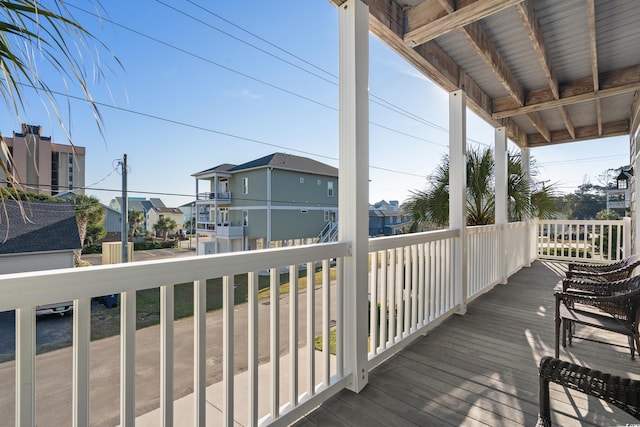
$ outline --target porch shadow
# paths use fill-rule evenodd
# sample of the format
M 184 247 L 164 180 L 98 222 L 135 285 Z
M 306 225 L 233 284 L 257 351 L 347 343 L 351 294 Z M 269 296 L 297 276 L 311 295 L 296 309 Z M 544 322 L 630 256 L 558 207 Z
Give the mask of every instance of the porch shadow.
M 395 425 L 438 426 L 447 425 L 532 426 L 536 424 L 538 412 L 538 365 L 541 357 L 554 354 L 554 290 L 563 276 L 565 264 L 536 261 L 531 268 L 525 268 L 510 278 L 507 285 L 500 285 L 468 306 L 467 315 L 451 317 L 437 328 L 370 372 L 369 383 L 360 394 L 343 391 L 298 422 L 296 426 L 321 425 L 346 426 L 382 426 Z M 561 350 L 560 358 L 616 375 L 640 379 L 639 370 L 640 360 L 629 359 L 626 337 L 587 327 L 577 327 L 576 335 L 590 340 L 575 338 L 573 346 Z M 638 422 L 633 417 L 599 400 L 552 384 L 551 401 L 554 424 L 563 426 L 604 425 L 621 425 Z M 615 343 L 609 346 L 592 340 Z

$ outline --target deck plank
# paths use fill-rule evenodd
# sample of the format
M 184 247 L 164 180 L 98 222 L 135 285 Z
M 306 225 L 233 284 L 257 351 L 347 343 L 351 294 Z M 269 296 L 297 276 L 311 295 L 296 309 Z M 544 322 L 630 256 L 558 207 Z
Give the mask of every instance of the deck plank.
M 370 373 L 368 385 L 358 394 L 343 391 L 298 422 L 296 426 L 315 425 L 339 425 L 349 426 L 374 425 L 430 426 L 451 425 L 488 426 L 510 425 L 535 425 L 538 409 L 538 367 L 541 357 L 554 354 L 554 289 L 558 289 L 566 265 L 559 263 L 537 261 L 510 278 L 506 285 L 501 285 L 470 303 L 466 315 L 449 318 L 435 329 L 380 365 Z M 640 380 L 640 358 L 630 360 L 626 336 L 578 325 L 573 345 L 561 349 L 561 358 L 595 369 Z M 552 384 L 550 389 L 552 414 L 555 425 L 568 426 L 605 426 L 638 423 L 633 417 L 595 398 Z

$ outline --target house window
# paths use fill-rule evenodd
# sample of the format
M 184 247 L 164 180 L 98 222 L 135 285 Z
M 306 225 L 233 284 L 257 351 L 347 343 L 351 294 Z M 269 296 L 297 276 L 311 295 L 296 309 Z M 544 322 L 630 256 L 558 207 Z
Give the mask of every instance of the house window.
M 300 177 L 299 180 L 300 184 L 304 184 L 304 177 Z
M 319 178 L 317 181 L 317 185 L 320 186 L 321 185 L 321 181 Z
M 327 184 L 327 195 L 328 197 L 332 197 L 334 196 L 334 192 L 333 183 L 332 181 L 328 181 Z
M 243 221 L 243 227 L 248 227 L 248 210 L 244 210 L 242 211 Z
M 325 210 L 324 213 L 324 221 L 327 222 L 330 220 L 330 212 L 329 210 Z
M 249 191 L 248 186 L 248 177 L 243 177 L 242 180 L 242 190 L 243 194 L 248 194 Z

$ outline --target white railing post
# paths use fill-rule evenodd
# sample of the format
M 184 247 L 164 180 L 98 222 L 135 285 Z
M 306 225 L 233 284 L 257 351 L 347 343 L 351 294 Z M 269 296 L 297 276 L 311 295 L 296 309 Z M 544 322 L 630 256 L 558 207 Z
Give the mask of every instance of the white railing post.
M 161 309 L 160 328 L 160 354 L 161 376 L 160 403 L 162 427 L 168 427 L 173 426 L 174 410 L 173 412 L 174 366 L 174 285 L 166 285 L 160 287 L 160 305 Z
M 500 283 L 507 284 L 508 264 L 508 231 L 507 227 L 508 219 L 508 193 L 507 188 L 508 176 L 508 159 L 506 127 L 497 127 L 494 132 L 495 138 L 495 206 L 495 224 L 499 227 L 498 231 L 501 237 L 499 240 L 499 253 Z
M 368 245 L 368 164 L 369 160 L 368 109 L 368 74 L 369 44 L 368 23 L 369 15 L 368 6 L 361 0 L 348 0 L 339 7 L 339 152 L 339 240 L 351 243 L 351 256 L 347 256 L 344 261 L 344 323 L 345 370 L 352 374 L 349 389 L 358 392 L 368 383 L 367 331 L 368 309 L 367 305 Z
M 16 367 L 15 371 L 16 375 L 16 407 L 15 420 L 16 426 L 35 426 L 35 311 L 34 307 L 17 308 L 15 312 L 16 328 Z
M 194 287 L 194 426 L 204 427 L 206 424 L 206 278 L 193 281 Z
M 467 288 L 467 240 L 466 223 L 467 219 L 466 202 L 466 93 L 462 90 L 457 90 L 449 93 L 449 159 L 450 163 L 449 178 L 449 215 L 450 229 L 460 229 L 460 236 L 458 242 L 454 245 L 453 254 L 454 289 L 454 300 L 459 306 L 458 314 L 464 314 L 466 310 Z
M 83 298 L 74 301 L 73 318 L 73 389 L 72 393 L 73 401 L 73 418 L 72 423 L 73 427 L 89 426 L 90 416 L 90 404 L 89 400 L 90 392 L 89 384 L 90 372 L 90 341 L 91 319 L 91 298 Z
M 631 249 L 631 219 L 630 217 L 624 217 L 623 219 L 624 223 L 623 228 L 623 257 L 628 257 L 633 253 Z
M 120 423 L 122 427 L 135 426 L 135 357 L 136 351 L 135 347 L 136 333 L 136 291 L 129 291 L 121 293 L 121 338 L 120 373 L 121 377 L 120 382 Z

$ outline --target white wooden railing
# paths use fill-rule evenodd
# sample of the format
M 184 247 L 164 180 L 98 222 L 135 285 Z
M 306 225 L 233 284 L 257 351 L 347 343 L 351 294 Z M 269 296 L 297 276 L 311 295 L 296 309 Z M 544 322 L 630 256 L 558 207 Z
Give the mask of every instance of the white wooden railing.
M 621 220 L 540 220 L 536 222 L 537 251 L 539 258 L 564 260 L 568 261 L 575 260 L 583 262 L 605 262 L 618 260 L 629 255 L 631 227 L 630 219 L 626 218 Z
M 344 313 L 350 307 L 343 307 L 344 285 L 342 269 L 344 258 L 350 256 L 350 246 L 345 242 L 135 263 L 6 275 L 0 276 L 0 311 L 16 309 L 16 425 L 35 425 L 35 306 L 66 300 L 74 300 L 73 365 L 73 420 L 79 425 L 89 425 L 89 361 L 91 296 L 121 293 L 121 425 L 135 424 L 135 401 L 136 291 L 160 287 L 161 301 L 161 399 L 157 425 L 172 425 L 174 406 L 173 338 L 174 284 L 193 282 L 194 296 L 194 424 L 204 426 L 206 409 L 206 280 L 214 278 L 223 278 L 223 379 L 221 412 L 223 425 L 231 425 L 234 419 L 246 419 L 248 425 L 286 424 L 295 420 L 350 384 L 352 374 L 344 368 Z M 369 291 L 370 307 L 368 364 L 372 367 L 457 312 L 463 314 L 467 303 L 531 261 L 536 241 L 532 224 L 515 223 L 504 226 L 468 227 L 467 232 L 467 294 L 461 293 L 461 268 L 454 263 L 455 248 L 462 243 L 459 229 L 369 239 Z M 244 339 L 248 339 L 248 380 L 245 384 L 248 413 L 239 416 L 234 398 L 234 368 L 233 357 L 238 331 L 234 331 L 234 275 L 248 275 L 248 330 Z M 259 367 L 258 336 L 269 333 L 269 360 L 266 365 L 271 377 L 266 397 L 258 394 Z M 258 275 L 266 270 L 269 275 L 270 296 L 269 319 L 258 319 Z M 300 266 L 306 267 L 308 286 L 304 295 L 298 291 L 297 273 Z M 279 295 L 280 273 L 289 271 L 290 285 L 288 297 Z M 329 354 L 331 331 L 335 327 L 336 355 Z M 288 352 L 289 361 L 287 372 L 281 372 L 280 357 Z M 306 319 L 303 344 L 297 324 L 300 318 Z M 314 338 L 322 334 L 322 352 L 314 351 Z M 288 330 L 288 348 L 283 348 L 281 326 Z M 280 300 L 286 300 L 289 308 L 282 314 Z M 316 281 L 315 272 L 319 267 L 323 279 Z M 321 310 L 307 309 L 315 306 L 321 297 Z M 299 364 L 300 351 L 308 362 Z M 332 284 L 330 273 L 335 267 L 335 280 Z M 306 302 L 306 310 L 300 310 L 300 302 Z
M 161 412 L 156 425 L 162 425 L 161 420 L 173 420 L 173 340 L 174 284 L 193 282 L 194 291 L 194 425 L 204 425 L 206 402 L 206 280 L 213 278 L 223 278 L 223 395 L 222 415 L 224 425 L 232 425 L 234 418 L 234 275 L 248 274 L 249 346 L 248 356 L 249 380 L 245 396 L 249 403 L 248 425 L 268 424 L 275 420 L 283 421 L 294 420 L 343 388 L 349 378 L 343 373 L 341 345 L 332 370 L 329 343 L 329 328 L 335 320 L 338 339 L 342 337 L 342 315 L 332 304 L 341 304 L 342 282 L 341 264 L 350 247 L 343 242 L 298 247 L 143 262 L 3 275 L 0 276 L 0 311 L 16 309 L 16 397 L 15 426 L 35 426 L 36 400 L 35 353 L 35 306 L 67 300 L 74 300 L 73 361 L 73 411 L 69 418 L 78 426 L 89 425 L 89 363 L 91 298 L 95 296 L 121 293 L 121 425 L 133 426 L 135 422 L 135 405 L 136 291 L 159 287 L 161 295 Z M 297 325 L 297 319 L 303 315 L 309 328 L 306 337 L 307 365 L 302 371 L 298 363 L 290 363 L 289 372 L 280 374 L 281 325 Z M 258 333 L 270 335 L 269 369 L 271 378 L 268 414 L 258 412 Z M 297 272 L 300 265 L 305 265 L 311 290 L 316 284 L 322 287 L 322 309 L 320 314 L 313 309 L 302 312 L 298 309 Z M 270 315 L 267 324 L 258 322 L 258 273 L 268 269 L 270 277 Z M 280 273 L 287 270 L 290 274 L 289 322 L 280 321 Z M 299 336 L 298 327 L 290 327 L 288 353 L 297 361 Z M 317 356 L 314 350 L 315 326 L 319 315 L 324 341 L 322 356 Z M 329 270 L 336 265 L 335 299 L 331 299 Z M 288 377 L 288 398 L 281 400 L 281 377 Z M 315 284 L 315 265 L 322 265 L 322 283 Z M 308 307 L 314 307 L 315 292 L 306 292 Z M 297 384 L 300 377 L 306 377 L 306 390 L 299 390 Z M 10 414 L 3 414 L 2 424 L 12 424 Z M 316 376 L 314 367 L 319 367 L 322 374 Z M 335 319 L 329 314 L 338 311 Z

